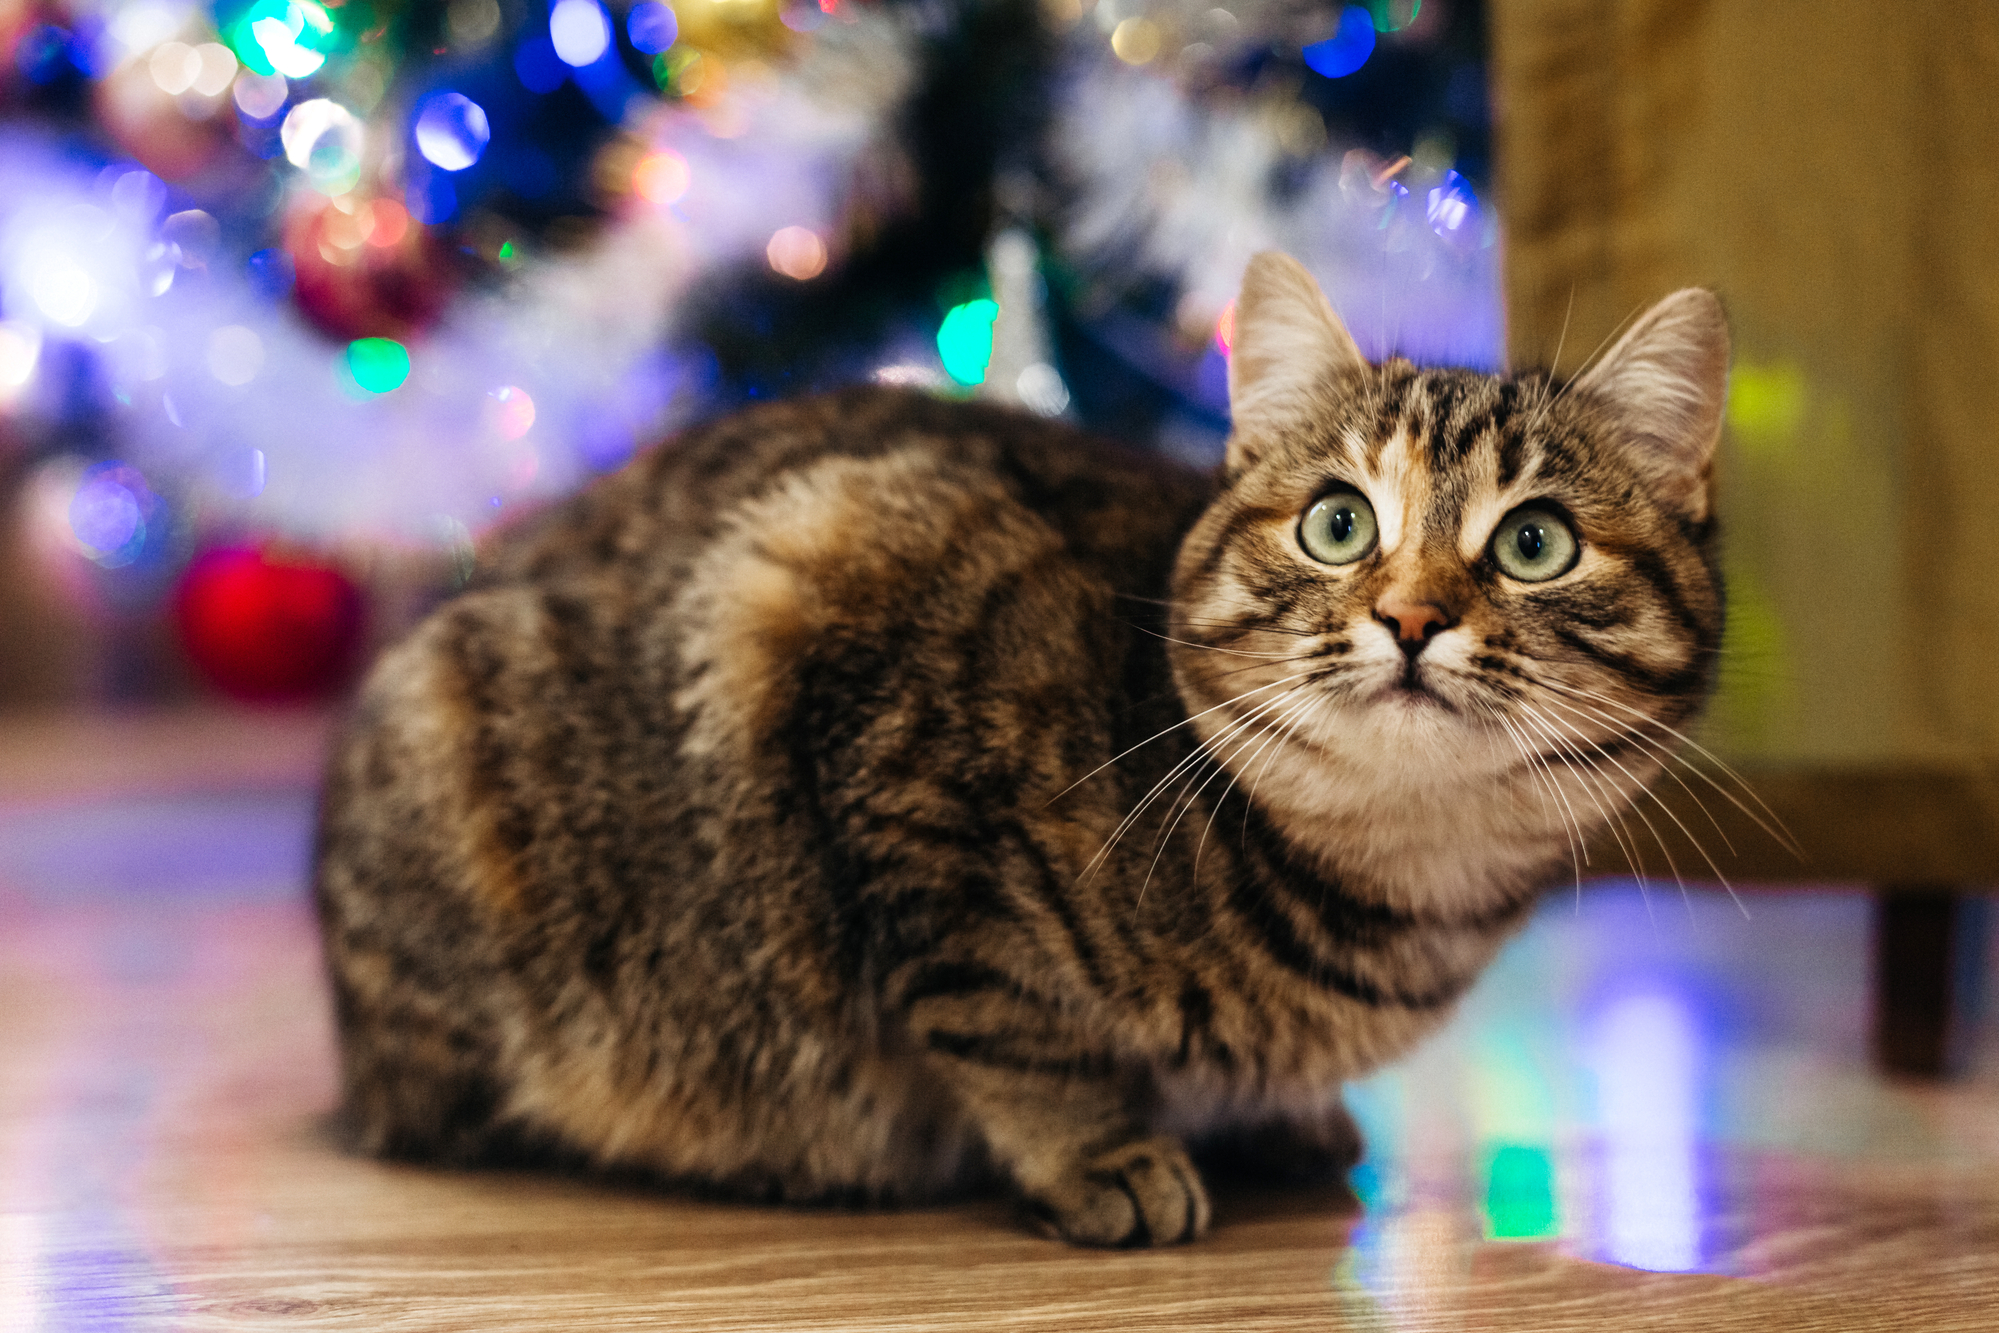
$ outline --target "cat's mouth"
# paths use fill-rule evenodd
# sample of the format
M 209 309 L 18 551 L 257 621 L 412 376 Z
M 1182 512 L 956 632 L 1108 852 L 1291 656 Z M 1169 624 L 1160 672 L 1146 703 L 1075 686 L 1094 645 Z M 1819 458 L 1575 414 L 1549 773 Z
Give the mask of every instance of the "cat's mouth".
M 1425 679 L 1419 661 L 1411 659 L 1406 661 L 1400 673 L 1377 693 L 1377 699 L 1382 703 L 1412 707 L 1436 707 L 1448 712 L 1457 711 L 1448 701 L 1436 692 Z

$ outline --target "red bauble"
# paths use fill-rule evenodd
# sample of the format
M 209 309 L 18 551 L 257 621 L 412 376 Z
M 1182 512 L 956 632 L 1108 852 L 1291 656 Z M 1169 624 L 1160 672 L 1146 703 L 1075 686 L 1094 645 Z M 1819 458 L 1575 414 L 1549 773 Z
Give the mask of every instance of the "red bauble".
M 212 548 L 194 559 L 181 579 L 174 606 L 181 637 L 192 660 L 220 690 L 238 699 L 263 702 L 293 701 L 326 695 L 347 680 L 357 659 L 365 620 L 362 592 L 341 570 L 327 564 L 273 559 L 259 548 Z
M 296 274 L 295 299 L 300 312 L 326 333 L 342 342 L 370 336 L 407 340 L 432 324 L 448 303 L 458 276 L 452 253 L 433 231 L 411 218 L 400 203 L 389 198 L 370 202 L 349 196 L 339 201 L 306 206 L 292 213 L 285 230 L 285 245 L 293 260 Z

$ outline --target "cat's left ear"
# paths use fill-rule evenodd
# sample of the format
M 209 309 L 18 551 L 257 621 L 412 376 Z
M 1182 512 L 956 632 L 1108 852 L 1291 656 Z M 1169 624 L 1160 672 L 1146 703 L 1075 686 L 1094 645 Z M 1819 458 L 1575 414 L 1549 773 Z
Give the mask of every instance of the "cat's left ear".
M 1227 447 L 1226 469 L 1233 473 L 1253 462 L 1266 444 L 1307 423 L 1321 410 L 1326 387 L 1344 374 L 1365 369 L 1367 363 L 1310 272 L 1296 260 L 1281 252 L 1267 251 L 1254 256 L 1247 267 L 1237 305 L 1228 372 L 1232 428 Z
M 1654 495 L 1698 522 L 1707 519 L 1710 507 L 1710 479 L 1724 412 L 1730 341 L 1720 301 L 1706 289 L 1688 288 L 1671 294 L 1647 311 L 1602 359 L 1575 382 L 1574 390 L 1595 398 L 1616 415 L 1635 462 L 1652 483 Z

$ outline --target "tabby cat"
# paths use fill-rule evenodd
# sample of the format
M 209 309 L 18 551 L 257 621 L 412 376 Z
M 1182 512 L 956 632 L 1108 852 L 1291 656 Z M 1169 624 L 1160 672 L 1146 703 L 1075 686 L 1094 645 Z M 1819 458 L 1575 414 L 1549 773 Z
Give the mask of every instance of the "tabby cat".
M 1634 800 L 1708 687 L 1722 624 L 1708 492 L 1726 371 L 1727 333 L 1714 297 L 1694 289 L 1664 299 L 1575 383 L 1366 362 L 1305 269 L 1267 253 L 1247 270 L 1230 373 L 1235 426 L 1219 476 L 1201 476 L 1009 411 L 872 388 L 756 409 L 688 433 L 501 543 L 481 579 L 384 656 L 368 680 L 330 768 L 317 845 L 316 892 L 337 1004 L 347 1119 L 365 1150 L 460 1163 L 537 1150 L 754 1199 L 914 1201 L 1004 1179 L 1047 1232 L 1093 1246 L 1186 1242 L 1209 1226 L 1210 1205 L 1190 1148 L 1289 1167 L 1345 1167 L 1359 1151 L 1340 1083 L 1400 1053 L 1438 1024 L 1585 838 Z

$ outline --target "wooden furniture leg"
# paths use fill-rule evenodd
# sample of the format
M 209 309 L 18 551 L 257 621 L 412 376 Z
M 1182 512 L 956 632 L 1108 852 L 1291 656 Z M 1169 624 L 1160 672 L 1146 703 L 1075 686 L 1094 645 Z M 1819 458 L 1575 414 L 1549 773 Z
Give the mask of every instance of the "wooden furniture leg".
M 1969 918 L 1961 895 L 1949 887 L 1936 885 L 1883 885 L 1875 895 L 1873 947 L 1874 1053 L 1877 1064 L 1887 1073 L 1935 1079 L 1950 1074 L 1953 1064 L 1953 1027 L 1959 1005 L 1960 939 Z

